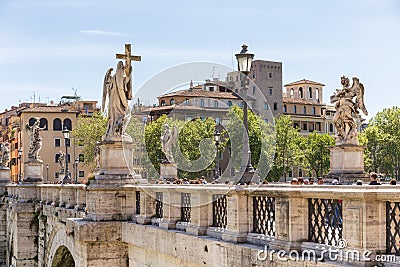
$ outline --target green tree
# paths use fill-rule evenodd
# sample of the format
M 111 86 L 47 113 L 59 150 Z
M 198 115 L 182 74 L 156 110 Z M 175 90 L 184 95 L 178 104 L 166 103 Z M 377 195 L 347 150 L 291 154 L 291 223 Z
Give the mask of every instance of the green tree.
M 367 128 L 363 134 L 366 140 L 364 143 L 367 147 L 370 165 L 371 170 L 384 173 L 389 174 L 393 177 L 399 178 L 400 152 L 400 108 L 395 106 L 390 108 L 384 109 L 376 114 L 376 116 L 372 118 Z
M 216 125 L 214 120 L 210 118 L 203 120 L 197 119 L 186 122 L 178 120 L 173 120 L 164 115 L 147 125 L 145 131 L 145 141 L 148 157 L 153 167 L 150 171 L 150 175 L 154 177 L 158 175 L 160 168 L 160 162 L 166 157 L 161 149 L 161 137 L 164 124 L 168 124 L 170 127 L 178 130 L 178 135 L 177 146 L 173 147 L 173 153 L 175 161 L 178 165 L 178 177 L 191 179 L 210 172 L 214 168 L 215 150 L 215 145 L 213 139 Z
M 85 164 L 90 166 L 93 170 L 95 166 L 94 160 L 96 147 L 97 143 L 101 141 L 101 139 L 105 132 L 107 127 L 107 120 L 101 113 L 96 113 L 91 116 L 83 115 L 79 115 L 77 122 L 77 126 L 71 133 L 74 138 L 75 136 L 75 142 L 78 144 L 83 144 L 84 162 Z
M 293 124 L 290 116 L 284 115 L 280 117 L 275 119 L 276 141 L 276 146 L 275 159 L 273 167 L 268 176 L 268 180 L 273 181 L 279 181 L 281 176 L 286 180 L 288 173 L 291 169 L 298 161 L 300 153 L 299 146 L 299 139 L 300 137 L 298 129 L 293 127 Z
M 335 145 L 335 138 L 327 134 L 319 134 L 315 131 L 308 135 L 300 138 L 299 146 L 303 160 L 304 168 L 309 170 L 314 171 L 317 177 L 321 176 L 329 171 L 330 165 L 330 154 L 329 147 Z
M 251 152 L 251 160 L 253 167 L 258 168 L 258 173 L 261 179 L 265 179 L 273 164 L 275 149 L 275 139 L 274 128 L 272 124 L 265 122 L 263 118 L 254 114 L 250 109 L 248 112 L 248 130 L 249 134 L 248 138 Z M 242 158 L 243 136 L 245 129 L 243 123 L 243 109 L 234 104 L 228 112 L 228 118 L 229 118 L 224 135 L 226 142 L 222 145 L 229 147 L 231 155 L 230 161 L 230 165 L 238 169 L 242 164 Z

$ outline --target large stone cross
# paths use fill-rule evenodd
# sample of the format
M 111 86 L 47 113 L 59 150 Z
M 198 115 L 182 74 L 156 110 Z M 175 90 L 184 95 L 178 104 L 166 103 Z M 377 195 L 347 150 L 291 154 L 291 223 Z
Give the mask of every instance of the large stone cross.
M 125 54 L 116 54 L 116 58 L 119 59 L 125 59 L 125 62 L 126 66 L 130 66 L 131 65 L 131 61 L 141 61 L 141 56 L 136 56 L 131 54 L 131 44 L 125 44 Z

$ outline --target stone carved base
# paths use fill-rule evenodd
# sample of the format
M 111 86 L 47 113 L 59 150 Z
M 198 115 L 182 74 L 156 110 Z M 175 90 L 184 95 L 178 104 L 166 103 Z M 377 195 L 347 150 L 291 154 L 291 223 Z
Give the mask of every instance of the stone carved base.
M 42 182 L 43 180 L 43 162 L 41 161 L 29 161 L 24 164 L 24 171 L 25 169 L 24 175 L 25 173 L 23 181 L 25 183 L 35 183 Z
M 10 182 L 10 169 L 0 169 L 0 184 L 6 184 Z
M 142 179 L 140 175 L 133 173 L 133 142 L 107 141 L 100 144 L 100 163 L 98 175 L 95 176 L 95 180 L 93 184 L 117 184 L 124 183 L 122 184 L 137 183 L 147 183 L 147 179 Z
M 177 169 L 177 164 L 173 163 L 161 163 L 160 166 L 160 177 L 161 179 L 165 179 L 171 181 L 172 181 L 176 178 L 178 178 Z
M 330 148 L 330 172 L 326 178 L 326 182 L 330 183 L 329 182 L 334 179 L 338 179 L 340 183 L 345 184 L 351 184 L 358 180 L 362 180 L 364 182 L 369 182 L 368 175 L 364 171 L 364 147 L 358 145 L 350 144 L 341 144 Z

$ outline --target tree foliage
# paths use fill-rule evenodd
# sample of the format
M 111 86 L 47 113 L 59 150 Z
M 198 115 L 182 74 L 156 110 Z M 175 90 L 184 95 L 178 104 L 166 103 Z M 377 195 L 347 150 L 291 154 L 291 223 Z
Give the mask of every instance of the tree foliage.
M 265 179 L 273 164 L 275 149 L 275 137 L 273 125 L 264 121 L 262 117 L 255 115 L 250 109 L 248 112 L 248 139 L 251 152 L 251 160 L 253 167 L 257 168 L 260 178 Z M 230 161 L 230 165 L 236 169 L 237 169 L 243 164 L 246 159 L 244 159 L 242 154 L 243 142 L 243 135 L 245 131 L 243 123 L 243 109 L 242 109 L 236 105 L 232 106 L 228 112 L 228 118 L 229 118 L 224 135 L 226 139 L 224 146 L 229 146 L 231 155 Z
M 325 174 L 329 171 L 330 165 L 330 154 L 329 147 L 335 145 L 335 138 L 327 134 L 319 134 L 315 132 L 308 134 L 310 135 L 300 137 L 299 145 L 301 153 L 302 161 L 304 169 L 308 170 L 315 173 L 317 177 L 321 176 Z
M 151 163 L 154 167 L 150 174 L 152 176 L 157 175 L 160 169 L 160 162 L 166 157 L 161 149 L 161 137 L 164 124 L 168 124 L 171 128 L 177 129 L 179 133 L 177 143 L 173 148 L 173 153 L 175 161 L 178 165 L 178 175 L 182 178 L 194 178 L 205 174 L 214 168 L 216 151 L 215 144 L 213 140 L 216 125 L 214 120 L 208 117 L 206 120 L 196 119 L 186 122 L 184 121 L 174 120 L 164 115 L 147 125 L 145 131 L 145 141 L 147 153 Z
M 399 178 L 400 152 L 400 107 L 393 107 L 391 108 L 384 109 L 376 114 L 376 116 L 372 118 L 368 126 L 360 137 L 360 143 L 366 146 L 366 152 L 367 156 L 365 163 L 366 169 L 369 171 L 374 171 L 384 173 L 392 176 L 393 177 Z
M 84 115 L 80 115 L 77 121 L 77 126 L 71 133 L 74 138 L 75 136 L 75 142 L 78 144 L 83 144 L 84 162 L 85 164 L 90 166 L 93 169 L 95 166 L 94 162 L 95 152 L 96 147 L 97 143 L 101 141 L 101 139 L 105 132 L 107 127 L 107 119 L 101 113 L 96 113 L 91 116 Z
M 299 140 L 300 136 L 297 128 L 294 128 L 290 116 L 283 115 L 275 119 L 276 141 L 276 148 L 275 159 L 274 164 L 271 171 L 268 176 L 268 180 L 273 181 L 278 181 L 282 175 L 285 180 L 293 165 L 294 166 L 298 160 L 300 152 L 299 145 Z

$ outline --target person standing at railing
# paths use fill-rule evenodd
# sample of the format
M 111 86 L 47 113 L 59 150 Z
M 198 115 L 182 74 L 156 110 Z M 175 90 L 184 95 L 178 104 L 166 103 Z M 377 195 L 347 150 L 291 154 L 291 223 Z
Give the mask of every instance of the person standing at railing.
M 381 185 L 381 183 L 379 183 L 377 179 L 378 179 L 378 175 L 376 173 L 372 172 L 370 175 L 370 180 L 371 180 L 369 184 L 370 185 Z

